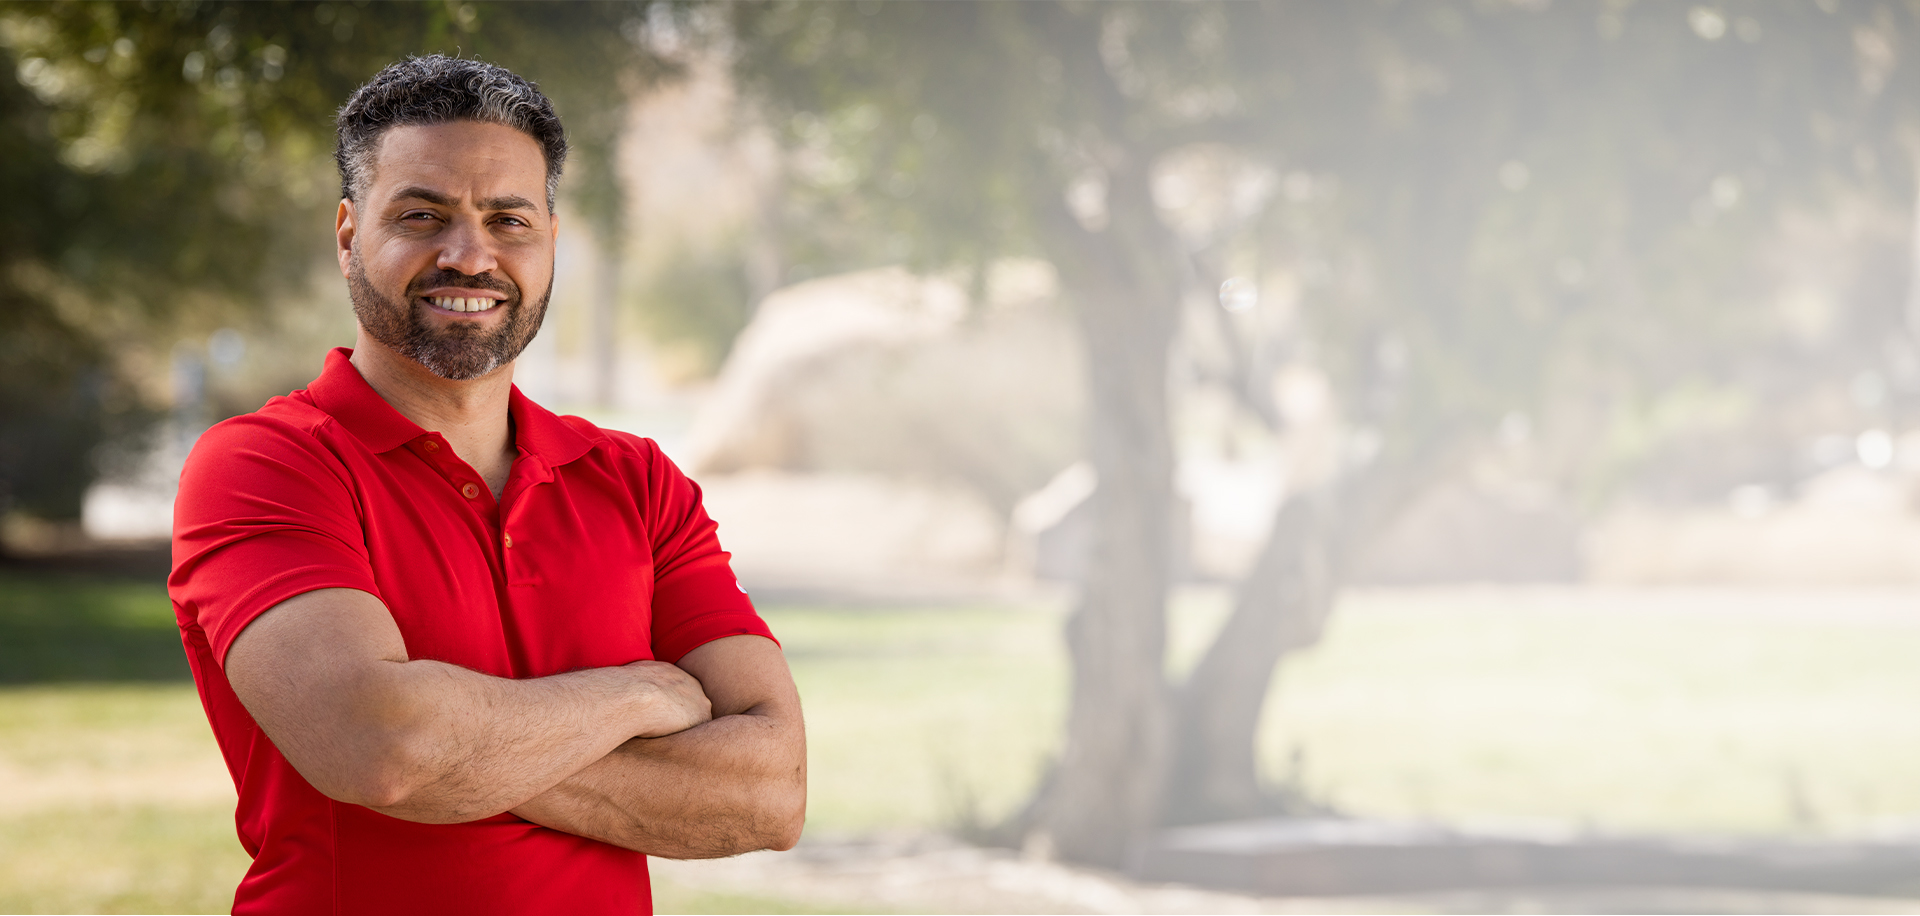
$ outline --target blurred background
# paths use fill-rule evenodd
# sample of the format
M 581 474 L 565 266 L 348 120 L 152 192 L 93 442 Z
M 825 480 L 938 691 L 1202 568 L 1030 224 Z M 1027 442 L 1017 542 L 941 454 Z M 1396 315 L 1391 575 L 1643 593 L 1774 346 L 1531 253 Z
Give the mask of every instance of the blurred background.
M 787 647 L 810 717 L 812 805 L 802 848 L 719 863 L 655 863 L 661 911 L 1914 911 L 1920 901 L 1920 381 L 1920 6 L 1873 0 L 1386 0 L 1267 3 L 3 3 L 0 10 L 0 585 L 0 911 L 224 911 L 246 862 L 231 828 L 233 790 L 200 714 L 164 592 L 172 493 L 184 454 L 207 426 L 306 384 L 354 326 L 332 258 L 332 112 L 360 82 L 399 56 L 437 51 L 501 62 L 541 84 L 571 132 L 556 283 L 546 327 L 515 369 L 520 388 L 549 407 L 653 438 L 700 482 L 741 577 Z

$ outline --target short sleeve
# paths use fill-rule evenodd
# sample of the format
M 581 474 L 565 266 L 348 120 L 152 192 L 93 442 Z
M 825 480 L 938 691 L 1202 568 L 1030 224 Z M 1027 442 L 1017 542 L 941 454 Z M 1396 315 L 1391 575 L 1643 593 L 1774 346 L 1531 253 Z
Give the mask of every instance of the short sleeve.
M 656 658 L 673 663 L 700 645 L 728 636 L 754 635 L 777 641 L 731 570 L 730 555 L 721 547 L 715 522 L 705 512 L 699 488 L 649 440 L 638 441 L 647 462 L 645 511 L 655 562 L 652 616 L 653 651 Z
M 169 591 L 183 626 L 196 625 L 205 632 L 215 658 L 222 664 L 234 638 L 261 613 L 308 590 L 339 587 L 359 589 L 378 596 L 353 489 L 342 461 L 309 431 L 278 417 L 255 414 L 227 420 L 202 435 L 187 461 L 176 498 Z

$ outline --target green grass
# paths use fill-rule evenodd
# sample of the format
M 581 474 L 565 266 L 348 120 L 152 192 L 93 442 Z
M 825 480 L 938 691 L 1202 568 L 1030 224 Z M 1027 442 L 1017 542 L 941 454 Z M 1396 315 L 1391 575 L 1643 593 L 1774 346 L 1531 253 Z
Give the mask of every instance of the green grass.
M 191 677 L 164 584 L 92 580 L 80 577 L 0 570 L 0 683 L 121 680 L 183 680 Z
M 769 609 L 766 619 L 785 646 L 802 698 L 809 736 L 809 832 L 827 834 L 902 828 L 939 829 L 999 818 L 1013 810 L 1037 780 L 1063 721 L 1067 673 L 1062 653 L 1059 615 L 1043 609 L 888 610 Z
M 0 690 L 0 763 L 25 774 L 90 773 L 102 776 L 160 770 L 189 765 L 218 766 L 218 752 L 193 685 L 74 684 L 15 686 Z
M 1321 646 L 1286 660 L 1276 678 L 1259 745 L 1266 770 L 1353 814 L 1447 818 L 1545 818 L 1609 829 L 1767 833 L 1843 832 L 1920 814 L 1920 717 L 1911 712 L 1920 682 L 1920 609 L 1848 592 L 1809 594 L 1803 606 L 1773 596 L 1768 613 L 1742 613 L 1743 602 L 1664 592 L 1665 610 L 1648 610 L 1634 592 L 1358 591 L 1343 600 Z M 1059 608 L 882 609 L 768 608 L 801 688 L 810 735 L 810 838 L 889 830 L 938 830 L 1006 815 L 1027 795 L 1058 741 L 1067 681 Z M 230 792 L 190 682 L 72 683 L 73 671 L 57 670 L 41 683 L 0 688 L 0 912 L 222 911 L 246 862 L 232 831 Z M 163 633 L 179 653 L 160 589 L 8 574 L 1 579 L 0 637 L 73 604 L 70 620 L 106 621 L 106 629 Z M 821 904 L 745 888 L 684 887 L 664 880 L 657 891 L 662 912 L 811 912 Z M 1225 613 L 1222 595 L 1183 595 L 1171 618 L 1171 668 L 1188 665 Z M 90 642 L 92 629 L 63 622 L 67 636 Z
M 1269 772 L 1280 773 L 1297 747 L 1305 762 L 1305 787 L 1352 811 L 1394 816 L 1550 818 L 1613 829 L 1770 833 L 1860 831 L 1882 819 L 1920 816 L 1920 721 L 1912 705 L 1920 692 L 1920 606 L 1904 617 L 1845 617 L 1848 595 L 1808 595 L 1804 612 L 1787 615 L 1637 612 L 1635 596 L 1622 593 L 1613 607 L 1569 610 L 1549 597 L 1482 597 L 1469 592 L 1421 598 L 1378 592 L 1351 597 L 1335 617 L 1323 647 L 1283 666 L 1274 686 L 1260 747 Z
M 230 910 L 233 891 L 247 866 L 247 858 L 234 838 L 231 803 L 212 805 L 71 806 L 0 818 L 0 913 L 216 913 Z

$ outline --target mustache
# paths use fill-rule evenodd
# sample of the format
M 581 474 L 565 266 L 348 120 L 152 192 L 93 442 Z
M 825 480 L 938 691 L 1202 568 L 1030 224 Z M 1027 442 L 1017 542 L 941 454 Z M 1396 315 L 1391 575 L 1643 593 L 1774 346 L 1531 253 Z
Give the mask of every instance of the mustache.
M 486 290 L 503 293 L 513 300 L 519 300 L 520 291 L 516 284 L 488 273 L 468 275 L 458 271 L 437 269 L 432 272 L 418 277 L 409 285 L 408 294 L 410 298 L 425 290 L 445 286 L 451 286 Z

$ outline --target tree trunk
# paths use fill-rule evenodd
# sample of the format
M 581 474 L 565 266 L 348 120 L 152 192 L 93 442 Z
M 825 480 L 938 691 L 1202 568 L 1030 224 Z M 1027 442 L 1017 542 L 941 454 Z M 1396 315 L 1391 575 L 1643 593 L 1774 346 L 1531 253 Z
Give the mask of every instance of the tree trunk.
M 1277 795 L 1259 781 L 1256 736 L 1277 663 L 1288 653 L 1317 644 L 1337 593 L 1373 533 L 1382 530 L 1426 484 L 1446 473 L 1458 459 L 1453 435 L 1437 435 L 1395 452 L 1320 489 L 1290 496 L 1278 509 L 1267 539 L 1251 570 L 1237 588 L 1233 612 L 1187 680 L 1175 693 L 1172 731 L 1173 761 L 1168 770 L 1163 817 L 1167 823 L 1195 823 L 1268 814 L 1308 813 L 1305 800 Z
M 1236 589 L 1234 611 L 1188 679 L 1175 693 L 1173 761 L 1168 774 L 1164 819 L 1171 823 L 1194 823 L 1267 813 L 1295 813 L 1294 807 L 1266 791 L 1259 780 L 1255 739 L 1270 680 L 1282 655 L 1318 642 L 1334 591 L 1325 493 L 1293 495 L 1282 504 L 1255 564 Z
M 630 231 L 627 190 L 619 169 L 621 141 L 628 110 L 622 105 L 594 112 L 578 120 L 570 139 L 578 167 L 573 186 L 573 204 L 590 228 L 596 246 L 589 320 L 590 399 L 595 406 L 605 409 L 616 406 L 618 387 L 618 318 L 624 249 Z
M 1063 207 L 1051 211 L 1049 248 L 1075 310 L 1090 375 L 1090 459 L 1099 480 L 1092 498 L 1093 537 L 1085 575 L 1066 633 L 1073 671 L 1065 747 L 1030 812 L 1039 835 L 1063 859 L 1124 869 L 1157 821 L 1165 758 L 1168 700 L 1164 676 L 1165 606 L 1173 556 L 1173 463 L 1166 372 L 1179 306 L 1179 285 L 1165 261 L 1172 248 L 1152 208 L 1144 162 L 1133 172 L 1110 177 L 1109 224 L 1105 229 L 1083 229 Z
M 1913 208 L 1910 228 L 1908 258 L 1909 278 L 1905 307 L 1905 324 L 1910 342 L 1920 346 L 1920 138 L 1909 137 L 1906 143 L 1911 173 L 1916 187 L 1916 198 Z
M 601 410 L 615 407 L 618 386 L 617 309 L 620 295 L 621 255 L 617 240 L 621 234 L 617 231 L 608 231 L 615 241 L 603 241 L 598 247 L 594 276 L 594 292 L 592 297 L 591 326 L 592 403 Z
M 1094 532 L 1087 572 L 1066 635 L 1073 663 L 1073 680 L 1065 749 L 1054 784 L 1054 796 L 1043 818 L 1044 828 L 1063 858 L 1110 866 L 1125 865 L 1132 842 L 1157 819 L 1156 802 L 1165 736 L 1164 613 L 1171 549 L 1171 463 L 1162 376 L 1149 370 L 1163 366 L 1163 346 L 1129 347 L 1124 331 L 1097 329 L 1098 309 L 1082 309 L 1084 329 L 1103 340 L 1088 353 L 1093 366 L 1092 462 L 1099 480 L 1093 499 Z

